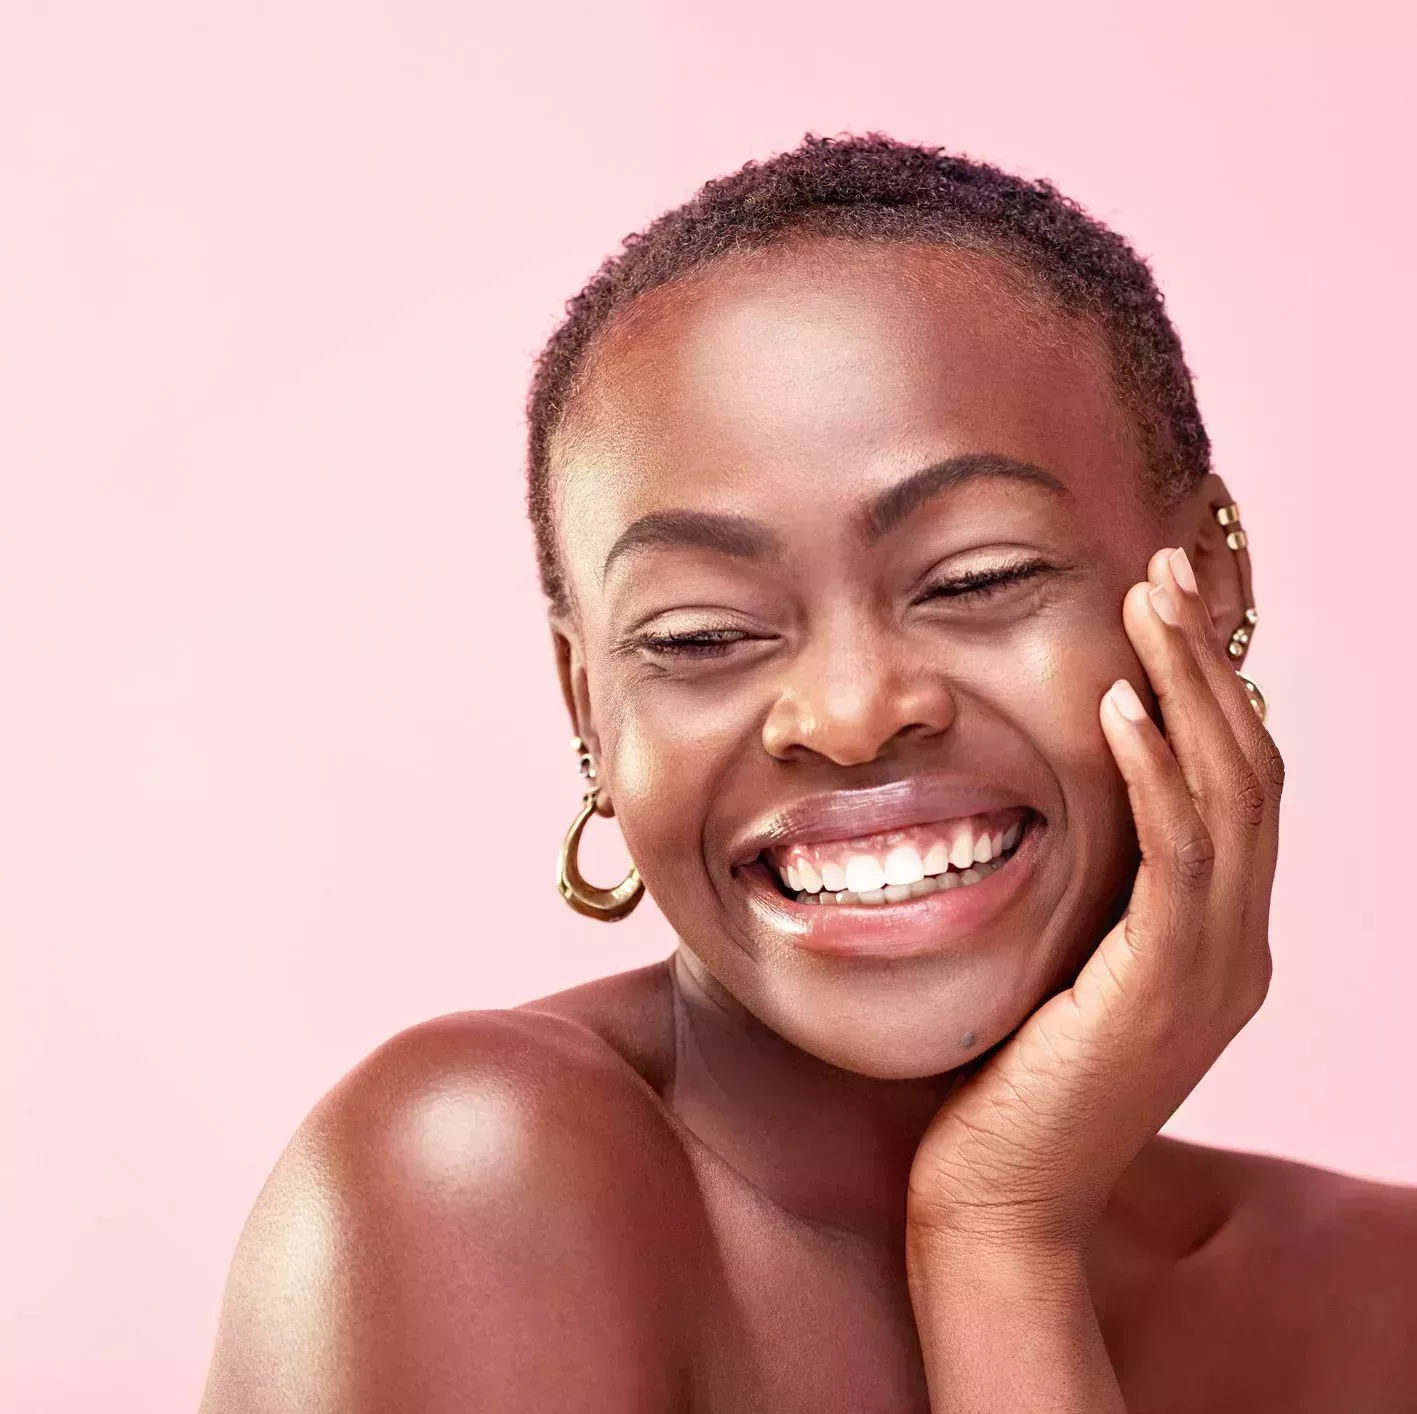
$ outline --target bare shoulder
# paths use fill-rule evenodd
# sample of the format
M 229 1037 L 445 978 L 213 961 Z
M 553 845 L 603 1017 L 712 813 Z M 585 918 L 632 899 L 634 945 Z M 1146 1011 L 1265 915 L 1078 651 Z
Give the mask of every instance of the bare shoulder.
M 413 1028 L 381 1047 L 328 1094 L 302 1127 L 264 1189 L 243 1235 L 229 1281 L 204 1414 L 329 1410 L 560 1409 L 667 1410 L 680 1403 L 680 1275 L 707 1250 L 692 1171 L 659 1098 L 642 1073 L 595 1028 L 575 1019 L 549 1009 L 453 1015 Z
M 1308 1389 L 1331 1388 L 1334 1407 L 1408 1410 L 1417 1381 L 1417 1189 L 1361 1179 L 1289 1160 L 1166 1142 L 1167 1183 L 1210 1197 L 1214 1219 L 1205 1240 L 1188 1260 L 1223 1297 L 1220 1304 L 1254 1349 L 1303 1371 Z
M 1229 1212 L 1227 1225 L 1235 1240 L 1252 1250 L 1287 1254 L 1286 1266 L 1305 1269 L 1315 1280 L 1326 1280 L 1335 1295 L 1345 1282 L 1354 1293 L 1385 1299 L 1396 1317 L 1417 1322 L 1417 1188 L 1359 1178 L 1288 1159 L 1176 1144 L 1183 1165 L 1194 1172 L 1208 1171 Z

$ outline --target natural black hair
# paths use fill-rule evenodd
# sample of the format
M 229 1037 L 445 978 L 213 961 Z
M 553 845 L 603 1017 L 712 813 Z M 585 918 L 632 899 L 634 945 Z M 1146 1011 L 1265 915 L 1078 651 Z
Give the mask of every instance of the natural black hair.
M 693 198 L 630 237 L 566 306 L 566 317 L 537 360 L 529 398 L 528 504 L 536 538 L 542 585 L 553 607 L 565 609 L 567 598 L 553 524 L 550 456 L 595 342 L 641 294 L 687 277 L 728 254 L 764 249 L 794 236 L 920 243 L 984 252 L 1005 258 L 1031 277 L 1061 309 L 1096 322 L 1110 355 L 1113 384 L 1137 431 L 1152 488 L 1166 502 L 1189 491 L 1210 470 L 1210 448 L 1180 344 L 1148 265 L 1126 242 L 1052 187 L 936 148 L 902 143 L 881 135 L 833 138 L 808 136 L 798 148 L 706 184 Z

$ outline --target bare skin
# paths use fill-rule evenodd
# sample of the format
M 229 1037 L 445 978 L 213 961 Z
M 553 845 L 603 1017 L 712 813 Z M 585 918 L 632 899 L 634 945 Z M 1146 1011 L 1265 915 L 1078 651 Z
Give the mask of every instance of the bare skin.
M 1277 842 L 1279 760 L 1218 649 L 1243 612 L 1242 587 L 1209 508 L 1230 498 L 1216 478 L 1164 512 L 1145 491 L 1140 455 L 1091 329 L 1055 314 L 999 262 L 926 248 L 813 244 L 733 261 L 649 298 L 605 341 L 559 449 L 562 545 L 576 606 L 553 624 L 568 705 L 639 868 L 683 943 L 669 962 L 502 1013 L 443 1018 L 396 1038 L 340 1084 L 303 1126 L 260 1200 L 236 1255 L 205 1411 L 325 1410 L 1223 1411 L 1393 1411 L 1417 1409 L 1417 1210 L 1412 1191 L 1155 1138 L 1157 1130 L 1261 1002 L 1268 979 L 1268 899 Z M 1030 842 L 968 899 L 824 922 L 771 885 L 761 854 L 776 829 L 924 782 L 948 798 L 1006 799 L 1028 813 Z M 1148 711 L 1133 717 L 1118 679 L 1131 682 Z

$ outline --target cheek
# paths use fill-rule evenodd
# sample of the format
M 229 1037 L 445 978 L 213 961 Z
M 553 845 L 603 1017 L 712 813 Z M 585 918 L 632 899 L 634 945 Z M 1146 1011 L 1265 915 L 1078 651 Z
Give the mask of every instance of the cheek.
M 1100 619 L 1094 623 L 1059 624 L 1031 638 L 1016 656 L 1011 691 L 1014 719 L 1042 754 L 1061 789 L 1070 828 L 1095 839 L 1077 841 L 1085 854 L 1116 853 L 1119 841 L 1129 836 L 1130 820 L 1123 783 L 1101 729 L 1099 712 L 1102 695 L 1120 675 L 1136 679 L 1137 661 L 1119 621 L 1113 627 Z
M 706 804 L 713 799 L 724 767 L 741 757 L 745 747 L 741 713 L 730 704 L 705 701 L 701 692 L 690 696 L 666 683 L 623 685 L 615 695 L 612 732 L 601 733 L 619 826 L 638 865 L 651 879 L 684 868 L 686 860 L 697 860 Z
M 1025 711 L 1030 734 L 1056 763 L 1103 754 L 1110 758 L 1100 726 L 1099 708 L 1102 695 L 1126 663 L 1117 641 L 1102 633 L 1077 631 L 1045 633 L 1029 640 L 1015 661 L 1013 690 L 1022 715 Z M 1123 645 L 1126 641 L 1119 631 L 1115 638 Z

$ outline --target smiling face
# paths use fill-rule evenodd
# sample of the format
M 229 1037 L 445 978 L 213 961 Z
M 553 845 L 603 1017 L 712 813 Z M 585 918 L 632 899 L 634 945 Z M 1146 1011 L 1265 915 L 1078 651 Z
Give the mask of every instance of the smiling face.
M 567 689 L 637 867 L 683 943 L 722 986 L 778 1034 L 823 1060 L 870 1075 L 900 1077 L 944 1072 L 1004 1038 L 1083 959 L 1130 885 L 1136 844 L 1125 794 L 1098 725 L 1098 699 L 1119 675 L 1144 683 L 1119 619 L 1123 594 L 1174 529 L 1145 491 L 1143 464 L 1092 326 L 1056 313 L 1023 278 L 994 258 L 925 246 L 809 241 L 722 261 L 695 278 L 643 296 L 598 347 L 555 452 L 560 548 L 576 612 L 560 624 Z

